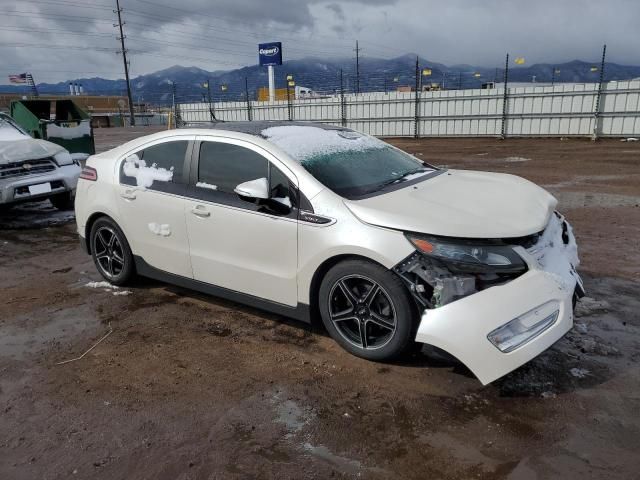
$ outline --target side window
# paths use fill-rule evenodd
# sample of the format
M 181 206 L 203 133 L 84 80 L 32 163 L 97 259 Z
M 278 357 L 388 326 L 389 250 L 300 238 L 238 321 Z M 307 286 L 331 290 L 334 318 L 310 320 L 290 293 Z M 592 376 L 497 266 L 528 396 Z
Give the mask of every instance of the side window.
M 174 192 L 175 184 L 182 183 L 184 162 L 188 144 L 185 140 L 167 142 L 152 146 L 137 152 L 128 157 L 122 162 L 120 170 L 120 184 L 145 187 L 155 190 Z
M 261 178 L 268 178 L 268 159 L 249 149 L 236 145 L 225 143 L 206 141 L 201 143 L 199 160 L 197 188 L 205 188 L 235 195 L 234 189 L 238 184 Z
M 273 165 L 270 165 L 270 197 L 275 200 L 289 207 L 295 206 L 295 196 L 290 186 L 290 181 L 278 168 Z

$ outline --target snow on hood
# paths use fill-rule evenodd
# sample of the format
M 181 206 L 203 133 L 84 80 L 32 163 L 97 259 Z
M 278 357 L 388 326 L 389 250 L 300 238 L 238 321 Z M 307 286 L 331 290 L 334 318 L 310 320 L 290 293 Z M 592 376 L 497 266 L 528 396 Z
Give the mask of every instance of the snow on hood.
M 307 159 L 320 155 L 349 151 L 360 151 L 386 148 L 387 144 L 375 138 L 347 130 L 327 129 L 310 126 L 280 126 L 272 127 L 262 130 L 261 134 L 271 142 L 283 150 L 295 160 L 302 163 Z
M 557 204 L 556 199 L 542 188 L 520 177 L 504 174 L 455 170 L 450 170 L 424 181 L 395 191 L 358 201 L 345 201 L 346 206 L 362 221 L 370 224 L 394 229 L 442 236 L 466 238 L 504 238 L 524 236 L 543 231 Z
M 47 141 L 23 136 L 20 140 L 0 141 L 0 164 L 4 164 L 9 163 L 51 157 L 61 152 L 66 152 L 65 148 Z

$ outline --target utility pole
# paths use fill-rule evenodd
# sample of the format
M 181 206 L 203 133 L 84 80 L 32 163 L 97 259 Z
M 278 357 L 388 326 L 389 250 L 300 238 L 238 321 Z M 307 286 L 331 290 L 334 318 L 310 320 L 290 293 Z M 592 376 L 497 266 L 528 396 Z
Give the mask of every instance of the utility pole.
M 135 126 L 135 119 L 134 110 L 131 91 L 129 73 L 129 68 L 126 54 L 127 52 L 125 45 L 125 36 L 123 32 L 123 22 L 121 16 L 122 8 L 120 7 L 119 0 L 116 0 L 117 9 L 113 12 L 117 14 L 118 20 L 118 24 L 120 35 L 119 39 L 121 43 L 121 48 L 120 52 L 123 57 L 125 77 L 126 79 L 127 93 L 129 106 L 130 122 L 130 126 Z
M 356 94 L 360 94 L 360 78 L 359 57 L 359 53 L 361 49 L 359 47 L 358 40 L 356 40 L 356 46 L 355 50 L 356 56 L 356 89 L 355 87 Z
M 592 138 L 593 141 L 597 140 L 598 136 L 598 122 L 600 114 L 600 108 L 603 85 L 604 81 L 606 52 L 606 43 L 603 47 L 601 64 L 600 68 L 599 77 L 599 81 L 596 99 L 595 103 L 594 122 Z
M 509 57 L 508 52 L 506 55 L 504 77 L 503 107 L 501 127 L 501 139 L 506 139 L 506 127 L 508 108 L 507 101 L 508 103 L 508 79 Z

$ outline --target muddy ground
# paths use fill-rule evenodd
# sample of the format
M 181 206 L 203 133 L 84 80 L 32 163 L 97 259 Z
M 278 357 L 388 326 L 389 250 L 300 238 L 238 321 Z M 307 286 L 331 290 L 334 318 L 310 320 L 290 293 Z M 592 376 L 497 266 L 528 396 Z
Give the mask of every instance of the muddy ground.
M 335 345 L 318 326 L 309 327 L 246 307 L 144 279 L 126 290 L 87 285 L 100 279 L 90 259 L 80 251 L 70 213 L 57 213 L 46 204 L 26 205 L 0 215 L 0 479 L 100 479 L 407 478 L 545 479 L 550 478 L 638 478 L 640 431 L 640 249 L 640 142 L 562 140 L 402 140 L 393 142 L 437 165 L 514 173 L 544 185 L 560 198 L 561 209 L 575 226 L 583 260 L 582 271 L 589 297 L 578 306 L 576 327 L 540 358 L 485 388 L 461 365 L 426 349 L 393 364 L 377 364 L 352 357 Z M 100 150 L 149 129 L 131 130 L 96 130 Z M 80 360 L 58 365 L 83 353 L 108 333 L 107 337 Z

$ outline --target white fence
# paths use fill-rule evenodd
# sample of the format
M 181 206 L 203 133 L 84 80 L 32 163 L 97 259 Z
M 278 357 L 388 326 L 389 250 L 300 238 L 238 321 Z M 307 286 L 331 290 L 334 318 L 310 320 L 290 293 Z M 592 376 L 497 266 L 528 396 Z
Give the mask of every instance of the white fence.
M 640 80 L 603 83 L 599 112 L 597 119 L 595 114 L 598 84 L 561 84 L 550 86 L 508 88 L 507 109 L 503 112 L 504 88 L 484 90 L 480 89 L 420 92 L 416 107 L 416 96 L 414 92 L 369 93 L 344 95 L 344 106 L 339 95 L 323 98 L 268 102 L 250 102 L 251 120 L 288 120 L 290 111 L 292 119 L 342 125 L 377 136 L 415 136 L 434 137 L 486 137 L 501 136 L 504 122 L 506 136 L 516 137 L 557 136 L 591 136 L 596 132 L 598 136 L 640 136 Z M 213 108 L 217 120 L 233 121 L 250 119 L 246 101 L 214 103 Z M 208 103 L 179 104 L 181 119 L 189 123 L 209 122 L 211 117 Z

